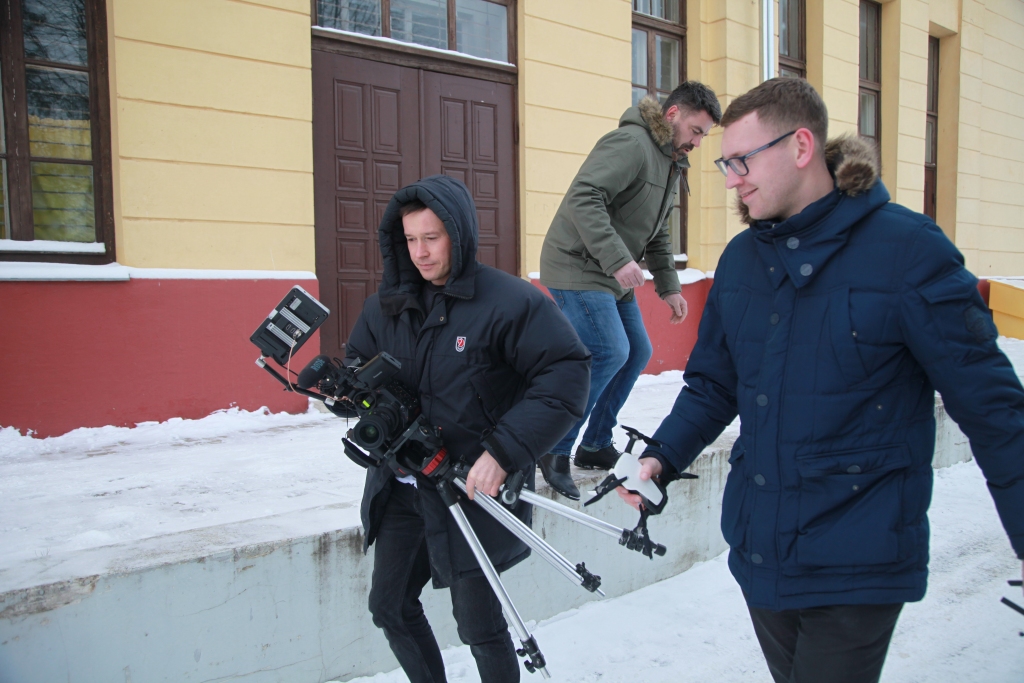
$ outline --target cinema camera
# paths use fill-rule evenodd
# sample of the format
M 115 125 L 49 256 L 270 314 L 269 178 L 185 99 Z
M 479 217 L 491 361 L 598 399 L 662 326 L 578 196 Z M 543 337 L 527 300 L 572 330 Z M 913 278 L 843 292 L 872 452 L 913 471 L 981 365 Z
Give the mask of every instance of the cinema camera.
M 517 652 L 530 672 L 540 671 L 544 679 L 549 677 L 544 656 L 517 611 L 459 504 L 459 491 L 466 493 L 467 465 L 448 456 L 437 428 L 431 426 L 421 412 L 417 394 L 395 378 L 402 363 L 384 352 L 365 362 L 358 358 L 350 367 L 325 355 L 316 356 L 292 381 L 290 363 L 294 354 L 326 320 L 331 312 L 301 287 L 294 286 L 249 339 L 262 351 L 256 363 L 289 390 L 321 401 L 337 416 L 360 418 L 343 440 L 345 455 L 364 468 L 386 466 L 399 475 L 418 474 L 432 482 L 454 518 L 523 646 Z M 628 427 L 630 442 L 612 474 L 599 486 L 593 502 L 621 485 L 641 495 L 644 506 L 638 526 L 627 530 L 523 489 L 526 480 L 522 471 L 509 475 L 499 495 L 501 502 L 478 492 L 473 501 L 574 584 L 603 596 L 600 576 L 590 573 L 583 562 L 572 564 L 509 510 L 521 501 L 552 512 L 617 539 L 620 545 L 649 557 L 666 554 L 665 547 L 650 540 L 646 524 L 648 515 L 660 513 L 668 500 L 664 482 L 640 481 L 638 457 L 630 452 L 635 442 L 657 443 Z M 287 370 L 284 377 L 265 362 L 268 357 Z

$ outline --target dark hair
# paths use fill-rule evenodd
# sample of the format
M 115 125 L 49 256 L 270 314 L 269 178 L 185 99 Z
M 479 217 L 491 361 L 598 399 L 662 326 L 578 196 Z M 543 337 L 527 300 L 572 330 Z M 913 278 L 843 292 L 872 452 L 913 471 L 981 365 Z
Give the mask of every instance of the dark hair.
M 673 106 L 693 112 L 705 111 L 712 119 L 714 124 L 718 124 L 722 117 L 721 107 L 715 92 L 708 86 L 697 81 L 685 81 L 672 91 L 662 106 L 663 113 Z
M 424 210 L 428 208 L 425 203 L 418 199 L 411 199 L 399 207 L 400 216 L 404 218 L 406 216 Z
M 757 112 L 759 121 L 778 135 L 800 128 L 807 128 L 814 135 L 819 152 L 823 154 L 828 132 L 828 113 L 825 103 L 811 84 L 802 78 L 773 78 L 764 82 L 734 100 L 728 107 L 721 121 L 722 126 L 726 127 L 753 112 Z

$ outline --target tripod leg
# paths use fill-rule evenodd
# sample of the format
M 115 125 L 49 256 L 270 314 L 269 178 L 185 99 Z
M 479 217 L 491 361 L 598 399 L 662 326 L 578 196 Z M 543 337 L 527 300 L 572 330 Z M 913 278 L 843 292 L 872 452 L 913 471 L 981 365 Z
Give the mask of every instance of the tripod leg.
M 665 546 L 652 542 L 647 533 L 643 516 L 637 528 L 632 530 L 619 527 L 538 495 L 532 492 L 523 490 L 520 495 L 521 500 L 535 506 L 565 517 L 604 534 L 617 538 L 620 544 L 631 550 L 635 550 L 649 557 L 653 554 L 663 556 L 666 552 Z
M 604 592 L 600 590 L 600 577 L 588 572 L 584 564 L 574 565 L 549 544 L 538 536 L 522 521 L 494 499 L 479 492 L 474 501 L 512 533 L 572 582 L 604 597 Z M 466 491 L 465 483 L 458 478 L 453 481 L 461 490 Z
M 466 540 L 500 603 L 505 614 L 524 647 L 516 651 L 519 655 L 527 658 L 523 664 L 531 673 L 539 670 L 544 678 L 551 677 L 546 669 L 546 662 L 534 638 L 527 628 L 507 593 L 498 575 L 464 513 L 455 499 L 449 502 L 451 491 L 448 496 L 442 495 Z

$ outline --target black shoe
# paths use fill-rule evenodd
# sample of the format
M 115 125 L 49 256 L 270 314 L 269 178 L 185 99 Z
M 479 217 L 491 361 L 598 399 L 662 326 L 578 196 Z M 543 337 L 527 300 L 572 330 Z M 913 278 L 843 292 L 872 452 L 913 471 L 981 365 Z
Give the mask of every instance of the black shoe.
M 613 469 L 621 454 L 614 446 L 614 444 L 610 444 L 600 449 L 592 451 L 585 449 L 581 446 L 577 448 L 575 455 L 574 463 L 578 468 L 587 469 L 609 470 Z
M 580 493 L 573 481 L 570 472 L 569 455 L 548 454 L 541 457 L 538 463 L 545 481 L 558 493 L 577 502 L 580 498 Z

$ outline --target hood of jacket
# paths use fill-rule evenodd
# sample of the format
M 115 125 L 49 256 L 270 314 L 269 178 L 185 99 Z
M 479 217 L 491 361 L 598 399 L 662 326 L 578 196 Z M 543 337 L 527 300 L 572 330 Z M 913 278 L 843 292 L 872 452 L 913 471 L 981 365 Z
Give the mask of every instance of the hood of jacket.
M 646 129 L 655 143 L 667 156 L 671 156 L 673 151 L 672 144 L 672 129 L 664 118 L 661 104 L 654 97 L 646 96 L 635 106 L 628 108 L 620 118 L 619 127 L 627 125 L 637 125 Z
M 752 220 L 742 203 L 738 202 L 742 218 L 750 225 L 760 256 L 770 264 L 783 266 L 772 270 L 770 278 L 777 289 L 788 275 L 798 289 L 811 282 L 828 262 L 848 241 L 851 229 L 866 216 L 888 203 L 890 195 L 879 179 L 880 166 L 875 148 L 870 142 L 854 136 L 842 136 L 829 141 L 826 146 L 826 163 L 835 180 L 835 189 L 784 221 Z
M 388 204 L 378 230 L 379 242 L 383 264 L 383 274 L 378 293 L 383 311 L 394 316 L 415 302 L 424 282 L 411 258 L 405 238 L 400 208 L 406 203 L 418 199 L 437 215 L 444 224 L 452 244 L 451 272 L 442 292 L 447 295 L 463 299 L 473 298 L 474 290 L 474 275 L 477 267 L 478 223 L 475 205 L 467 187 L 462 182 L 445 175 L 434 175 L 422 179 L 401 189 L 393 195 Z

